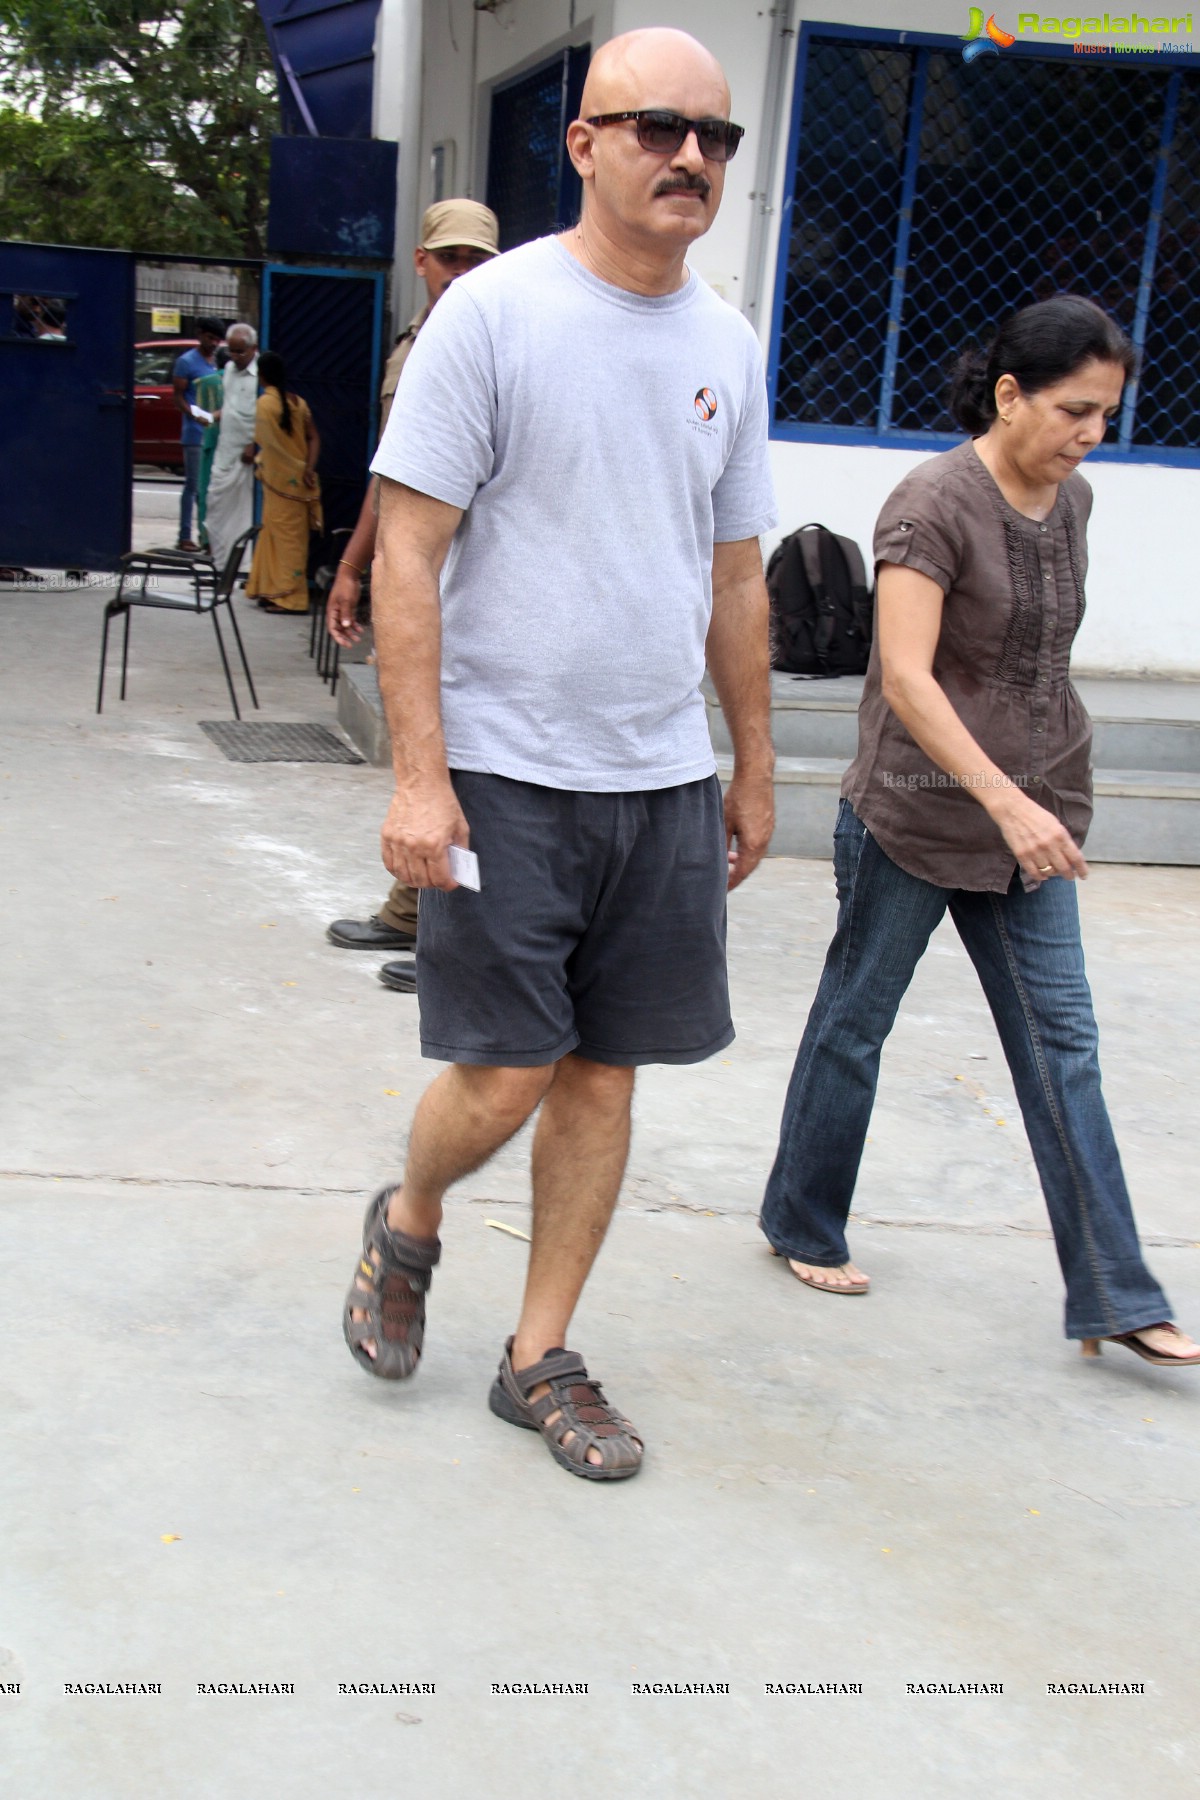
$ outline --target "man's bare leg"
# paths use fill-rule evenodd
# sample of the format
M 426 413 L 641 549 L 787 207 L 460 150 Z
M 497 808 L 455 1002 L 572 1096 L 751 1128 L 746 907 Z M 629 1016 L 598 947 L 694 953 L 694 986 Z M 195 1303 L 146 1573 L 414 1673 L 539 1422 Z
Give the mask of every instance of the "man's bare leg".
M 402 1186 L 393 1192 L 387 1209 L 387 1226 L 419 1238 L 435 1238 L 441 1225 L 443 1195 L 452 1184 L 481 1166 L 526 1123 L 555 1077 L 557 1065 L 521 1068 L 453 1064 L 439 1075 L 422 1096 L 414 1116 Z M 373 1359 L 377 1351 L 373 1340 L 365 1340 L 363 1348 Z M 355 1285 L 365 1293 L 369 1285 L 360 1273 Z M 352 1318 L 365 1319 L 365 1310 L 353 1309 Z
M 556 1067 L 554 1081 L 543 1101 L 532 1151 L 533 1235 L 523 1306 L 511 1353 L 514 1371 L 530 1366 L 555 1347 L 565 1348 L 569 1323 L 612 1216 L 626 1164 L 630 1137 L 630 1107 L 636 1071 L 568 1055 Z M 530 1391 L 531 1400 L 549 1391 L 544 1382 Z M 600 1455 L 592 1450 L 588 1459 L 598 1464 Z

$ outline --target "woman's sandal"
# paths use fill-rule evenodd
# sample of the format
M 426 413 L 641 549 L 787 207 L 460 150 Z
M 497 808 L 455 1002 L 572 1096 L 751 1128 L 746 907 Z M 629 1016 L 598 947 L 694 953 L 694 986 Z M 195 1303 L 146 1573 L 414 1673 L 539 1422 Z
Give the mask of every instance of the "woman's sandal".
M 1140 1335 L 1140 1331 L 1159 1329 L 1166 1330 L 1177 1335 L 1183 1335 L 1173 1323 L 1164 1321 L 1155 1326 L 1144 1327 L 1136 1331 L 1100 1338 L 1094 1337 L 1081 1339 L 1081 1353 L 1084 1357 L 1095 1358 L 1101 1356 L 1101 1343 L 1108 1342 L 1123 1345 L 1148 1362 L 1163 1367 L 1186 1367 L 1200 1364 L 1200 1350 L 1185 1356 L 1166 1355 L 1145 1344 Z
M 771 1255 L 784 1261 L 790 1272 L 798 1281 L 816 1291 L 831 1294 L 851 1296 L 867 1294 L 870 1290 L 870 1277 L 864 1277 L 861 1282 L 853 1282 L 836 1284 L 819 1281 L 798 1272 L 792 1265 L 792 1260 L 772 1245 L 768 1245 Z
M 513 1338 L 508 1339 L 496 1379 L 489 1394 L 489 1409 L 506 1422 L 540 1432 L 555 1461 L 570 1472 L 587 1480 L 604 1481 L 630 1478 L 640 1469 L 644 1446 L 632 1425 L 610 1407 L 598 1382 L 589 1377 L 580 1355 L 556 1347 L 531 1366 L 515 1371 L 511 1361 Z M 528 1397 L 531 1389 L 548 1382 L 550 1391 L 533 1402 Z M 599 1453 L 599 1464 L 587 1460 L 591 1449 Z
M 425 1321 L 425 1298 L 442 1251 L 439 1238 L 421 1239 L 387 1227 L 386 1210 L 394 1189 L 386 1187 L 371 1200 L 364 1221 L 363 1249 L 344 1306 L 343 1331 L 354 1359 L 373 1375 L 390 1380 L 406 1379 L 414 1373 L 421 1355 Z M 363 1346 L 373 1340 L 376 1352 L 373 1358 Z M 360 1276 L 370 1283 L 369 1289 L 358 1286 Z M 352 1311 L 364 1312 L 365 1318 L 353 1319 Z

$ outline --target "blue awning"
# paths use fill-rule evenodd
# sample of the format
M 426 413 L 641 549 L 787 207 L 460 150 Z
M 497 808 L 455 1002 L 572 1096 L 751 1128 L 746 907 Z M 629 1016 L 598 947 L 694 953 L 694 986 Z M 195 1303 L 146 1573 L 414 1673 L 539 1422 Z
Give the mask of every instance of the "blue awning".
M 266 27 L 277 74 L 284 132 L 289 135 L 363 139 L 371 137 L 374 72 L 374 40 L 380 0 L 256 0 Z

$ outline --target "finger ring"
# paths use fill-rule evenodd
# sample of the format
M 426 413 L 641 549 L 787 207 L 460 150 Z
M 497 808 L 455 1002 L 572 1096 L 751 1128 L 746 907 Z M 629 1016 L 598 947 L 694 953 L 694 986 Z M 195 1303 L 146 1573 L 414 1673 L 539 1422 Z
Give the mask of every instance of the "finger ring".
M 1037 872 L 1042 873 L 1053 872 L 1053 865 L 1045 865 L 1040 867 Z

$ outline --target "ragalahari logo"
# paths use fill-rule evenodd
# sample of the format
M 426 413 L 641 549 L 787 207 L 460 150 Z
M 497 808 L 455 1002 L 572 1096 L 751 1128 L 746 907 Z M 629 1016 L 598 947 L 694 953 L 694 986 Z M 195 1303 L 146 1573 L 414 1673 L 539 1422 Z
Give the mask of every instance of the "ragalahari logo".
M 969 63 L 984 55 L 997 55 L 1000 49 L 1006 49 L 1012 46 L 1016 40 L 1014 35 L 1007 32 L 997 24 L 994 13 L 988 17 L 985 25 L 983 8 L 974 6 L 969 9 L 969 29 L 963 36 L 964 47 L 962 54 L 964 62 Z

